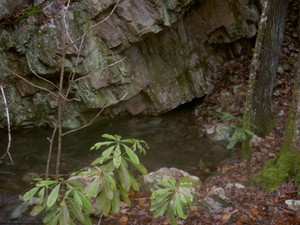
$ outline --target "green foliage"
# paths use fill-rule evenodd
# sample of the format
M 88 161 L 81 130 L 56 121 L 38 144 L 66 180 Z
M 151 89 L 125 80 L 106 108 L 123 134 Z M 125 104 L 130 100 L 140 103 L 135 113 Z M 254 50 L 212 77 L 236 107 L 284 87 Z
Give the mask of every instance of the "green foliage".
M 158 217 L 160 216 L 167 215 L 170 220 L 172 225 L 177 225 L 177 218 L 183 219 L 187 219 L 187 210 L 191 209 L 193 196 L 192 195 L 193 187 L 191 183 L 184 181 L 180 181 L 176 182 L 175 178 L 171 178 L 167 180 L 162 180 L 158 183 L 163 187 L 153 191 L 151 197 L 151 205 L 150 210 L 154 213 L 154 217 Z
M 27 9 L 20 15 L 15 18 L 14 18 L 13 22 L 14 24 L 18 24 L 21 20 L 27 19 L 29 17 L 38 13 L 42 11 L 42 5 L 36 5 L 38 6 L 33 6 Z
M 67 180 L 61 179 L 56 180 L 42 179 L 38 179 L 35 187 L 24 194 L 23 201 L 31 201 L 36 195 L 37 199 L 37 203 L 32 210 L 31 214 L 35 216 L 44 210 L 47 213 L 43 221 L 45 224 L 54 225 L 58 224 L 62 225 L 75 224 L 80 223 L 86 225 L 92 224 L 90 217 L 94 210 L 98 211 L 103 215 L 107 215 L 112 212 L 118 212 L 120 208 L 120 204 L 121 200 L 125 201 L 130 206 L 130 201 L 128 195 L 130 189 L 137 191 L 139 186 L 129 166 L 130 165 L 145 175 L 147 172 L 146 168 L 141 164 L 139 159 L 135 152 L 138 151 L 145 154 L 148 147 L 144 141 L 136 139 L 122 139 L 121 136 L 105 134 L 101 136 L 107 139 L 107 141 L 96 143 L 90 150 L 98 150 L 105 147 L 100 157 L 91 163 L 92 167 L 81 171 L 75 176 Z
M 52 180 L 48 179 L 44 180 L 39 178 L 35 180 L 37 181 L 36 186 L 27 192 L 23 195 L 22 200 L 26 202 L 32 200 L 36 195 L 37 203 L 33 208 L 30 215 L 36 216 L 43 211 L 47 211 L 42 223 L 51 225 L 62 224 L 66 225 L 69 224 L 75 224 L 79 222 L 82 224 L 87 225 L 92 224 L 89 215 L 94 211 L 89 199 L 85 195 L 83 191 L 83 185 L 77 181 L 71 180 L 63 180 L 65 179 Z
M 226 112 L 223 112 L 222 115 L 222 119 L 228 126 L 231 132 L 232 132 L 232 136 L 229 138 L 229 142 L 227 146 L 227 149 L 233 149 L 237 142 L 247 140 L 245 139 L 250 139 L 251 137 L 255 135 L 251 130 L 243 128 L 242 125 L 242 121 L 238 118 L 231 114 Z

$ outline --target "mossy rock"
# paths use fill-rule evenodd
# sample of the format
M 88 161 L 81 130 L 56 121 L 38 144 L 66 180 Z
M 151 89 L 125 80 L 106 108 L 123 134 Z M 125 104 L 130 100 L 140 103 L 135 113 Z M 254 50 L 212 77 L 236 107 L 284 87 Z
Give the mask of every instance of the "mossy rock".
M 294 151 L 284 150 L 286 151 L 281 151 L 279 155 L 275 158 L 267 161 L 263 167 L 261 172 L 258 176 L 254 178 L 254 182 L 265 188 L 269 191 L 272 191 L 279 187 L 281 183 L 295 176 L 298 187 L 300 188 L 300 153 Z

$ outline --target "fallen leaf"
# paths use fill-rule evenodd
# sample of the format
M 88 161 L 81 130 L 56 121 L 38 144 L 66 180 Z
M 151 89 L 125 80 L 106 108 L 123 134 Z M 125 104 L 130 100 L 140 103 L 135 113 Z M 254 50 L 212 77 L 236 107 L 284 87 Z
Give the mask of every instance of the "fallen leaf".
M 118 220 L 120 221 L 118 221 L 120 225 L 127 225 L 128 219 L 128 217 L 127 216 L 123 216 Z

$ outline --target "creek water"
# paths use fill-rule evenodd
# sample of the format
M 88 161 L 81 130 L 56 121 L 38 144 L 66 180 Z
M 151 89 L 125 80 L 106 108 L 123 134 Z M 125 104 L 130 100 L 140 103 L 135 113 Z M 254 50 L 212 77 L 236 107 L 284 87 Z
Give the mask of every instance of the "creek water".
M 191 109 L 178 109 L 161 116 L 149 117 L 136 117 L 117 119 L 112 120 L 108 122 L 95 124 L 82 130 L 65 136 L 63 140 L 63 150 L 61 168 L 61 172 L 66 174 L 89 165 L 101 153 L 97 151 L 89 151 L 90 147 L 95 143 L 101 141 L 101 135 L 105 133 L 120 135 L 125 138 L 136 138 L 145 140 L 148 144 L 150 148 L 146 156 L 140 155 L 141 161 L 149 171 L 153 171 L 162 167 L 176 167 L 187 171 L 193 174 L 201 177 L 203 171 L 199 169 L 199 161 L 204 162 L 205 166 L 211 171 L 215 170 L 217 164 L 230 156 L 230 152 L 225 149 L 224 143 L 214 143 L 207 139 L 198 136 L 195 127 L 195 122 Z M 0 195 L 14 195 L 23 193 L 29 187 L 28 174 L 32 173 L 43 174 L 45 170 L 45 165 L 47 158 L 49 143 L 47 139 L 51 134 L 52 130 L 49 128 L 37 128 L 12 132 L 11 154 L 14 160 L 14 165 L 10 165 L 6 160 L 2 160 L 0 164 Z M 6 146 L 6 131 L 2 130 L 0 147 L 0 151 L 5 152 Z

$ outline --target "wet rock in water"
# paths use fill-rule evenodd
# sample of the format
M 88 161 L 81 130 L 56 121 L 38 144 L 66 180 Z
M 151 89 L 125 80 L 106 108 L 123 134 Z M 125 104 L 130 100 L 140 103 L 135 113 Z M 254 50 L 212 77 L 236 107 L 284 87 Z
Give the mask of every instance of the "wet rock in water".
M 151 190 L 160 188 L 159 183 L 159 181 L 163 180 L 167 180 L 171 178 L 175 178 L 176 181 L 183 180 L 186 182 L 190 183 L 192 187 L 195 192 L 195 188 L 200 184 L 200 180 L 198 177 L 190 175 L 190 174 L 182 170 L 173 167 L 171 168 L 164 167 L 156 171 L 150 173 L 144 176 L 141 182 L 141 189 L 145 191 L 151 191 Z
M 227 197 L 223 188 L 219 187 L 212 189 L 206 196 L 202 201 L 201 199 L 200 205 L 201 205 L 205 208 L 211 212 L 217 212 L 221 209 L 223 208 L 230 207 L 231 206 L 231 202 L 229 198 Z
M 204 127 L 205 131 L 204 131 L 206 135 L 210 140 L 215 141 L 224 141 L 229 139 L 230 135 L 230 130 L 227 125 L 226 125 L 222 123 L 216 123 L 218 124 L 209 125 L 205 125 Z
M 37 199 L 33 198 L 32 201 L 26 203 L 21 200 L 19 196 L 1 196 L 0 199 L 0 221 L 16 219 L 20 217 L 29 217 L 29 214 L 27 210 L 29 206 L 34 204 L 37 203 Z

